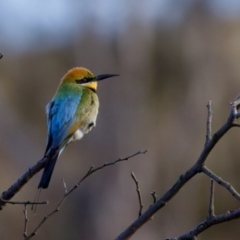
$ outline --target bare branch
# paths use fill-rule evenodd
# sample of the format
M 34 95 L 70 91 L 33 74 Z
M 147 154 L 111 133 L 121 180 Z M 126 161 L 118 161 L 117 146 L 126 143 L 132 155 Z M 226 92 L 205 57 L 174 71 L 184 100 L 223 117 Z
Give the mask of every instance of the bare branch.
M 208 218 L 212 218 L 215 214 L 214 213 L 214 181 L 215 180 L 211 179 L 210 186 L 210 194 L 209 203 L 208 214 Z
M 240 195 L 233 187 L 233 186 L 219 177 L 209 169 L 205 166 L 202 167 L 202 172 L 204 173 L 219 184 L 220 185 L 227 189 L 231 194 L 233 196 L 238 200 L 240 201 Z
M 127 157 L 123 158 L 119 158 L 118 160 L 108 163 L 106 163 L 101 166 L 94 168 L 92 165 L 90 168 L 84 176 L 68 191 L 67 190 L 65 181 L 63 179 L 64 190 L 65 188 L 65 193 L 56 206 L 52 211 L 45 216 L 43 218 L 37 226 L 30 235 L 25 238 L 25 240 L 31 239 L 31 238 L 37 234 L 37 232 L 41 226 L 45 223 L 48 218 L 49 220 L 49 218 L 60 210 L 60 208 L 66 199 L 82 182 L 91 175 L 96 172 L 106 167 L 115 165 L 117 163 L 124 161 L 126 161 L 136 156 L 142 154 L 144 154 L 148 151 L 146 150 L 144 151 L 140 151 Z
M 43 158 L 25 172 L 10 188 L 2 193 L 1 198 L 0 196 L 0 210 L 2 210 L 2 208 L 5 204 L 6 203 L 5 201 L 9 200 L 18 193 L 23 186 L 37 173 L 44 167 L 47 160 L 47 158 Z M 2 198 L 4 201 L 1 200 Z
M 206 141 L 205 145 L 206 144 L 211 140 L 212 136 L 212 128 L 211 130 L 212 116 L 211 101 L 208 101 L 207 108 L 208 109 L 207 116 L 207 122 L 206 131 L 207 129 L 206 137 Z
M 97 171 L 101 170 L 101 169 L 109 166 L 114 165 L 120 162 L 129 160 L 129 159 L 141 154 L 146 154 L 147 152 L 147 150 L 143 151 L 139 151 L 129 156 L 124 158 L 120 158 L 117 160 L 113 162 L 103 164 L 102 166 L 95 168 L 92 166 L 89 170 L 87 174 L 78 182 L 78 185 L 82 184 L 81 183 L 87 176 L 92 174 Z
M 18 193 L 23 186 L 37 173 L 45 166 L 47 159 L 48 158 L 43 158 L 30 168 L 7 190 L 3 192 L 0 198 L 0 210 L 2 210 L 2 208 L 5 204 L 6 202 L 5 201 L 8 200 L 9 200 Z M 138 152 L 127 158 L 123 159 L 118 159 L 117 161 L 107 164 L 106 166 L 104 165 L 98 168 L 93 170 L 90 174 L 91 174 L 96 171 L 100 170 L 100 169 L 109 165 L 113 165 L 119 162 L 127 160 L 139 154 L 142 154 L 148 152 L 146 151 L 142 152 Z M 2 198 L 3 199 L 6 200 L 4 201 L 1 201 Z
M 30 205 L 37 205 L 44 204 L 48 204 L 48 202 L 46 201 L 38 202 L 32 201 L 34 202 L 28 201 L 8 201 L 0 198 L 0 202 L 1 201 L 5 203 L 15 205 L 15 204 Z
M 69 194 L 73 191 L 88 177 L 95 172 L 100 170 L 106 167 L 111 166 L 123 161 L 126 161 L 138 155 L 142 154 L 146 154 L 147 152 L 147 150 L 143 151 L 138 151 L 138 152 L 133 154 L 129 156 L 124 158 L 120 158 L 117 160 L 109 163 L 105 163 L 101 166 L 94 168 L 94 166 L 91 166 L 87 173 L 80 179 L 76 185 L 69 190 L 68 194 Z
M 188 240 L 193 239 L 193 237 L 197 236 L 202 232 L 214 225 L 229 221 L 235 219 L 240 218 L 240 208 L 233 211 L 229 212 L 219 215 L 211 217 L 213 218 L 208 218 L 208 217 L 194 228 L 188 232 L 178 237 L 172 238 L 168 240 Z
M 24 214 L 24 221 L 25 219 L 24 224 L 24 233 L 23 234 L 25 240 L 27 237 L 28 224 L 29 220 L 27 214 L 27 203 L 26 205 L 25 203 L 23 212 Z
M 139 203 L 139 212 L 138 216 L 139 218 L 142 214 L 143 205 L 142 201 L 141 194 L 139 186 L 138 180 L 137 180 L 135 175 L 134 172 L 131 172 L 131 176 L 133 179 L 135 183 L 136 187 L 137 194 Z
M 30 235 L 25 237 L 25 240 L 31 239 L 31 238 L 37 234 L 38 229 L 42 226 L 45 221 L 55 213 L 59 211 L 58 205 L 56 208 L 52 210 L 49 214 L 43 217 L 43 218 L 38 225 Z
M 158 211 L 165 206 L 166 203 L 171 200 L 186 183 L 197 174 L 202 171 L 202 167 L 206 161 L 209 154 L 218 142 L 233 126 L 235 119 L 239 118 L 238 109 L 240 106 L 240 98 L 235 100 L 235 101 L 231 103 L 231 110 L 228 118 L 226 122 L 213 136 L 205 145 L 199 157 L 193 166 L 186 171 L 186 172 L 182 174 L 173 186 L 154 204 L 147 210 L 137 219 L 120 234 L 115 240 L 123 240 L 128 239 L 142 226 Z

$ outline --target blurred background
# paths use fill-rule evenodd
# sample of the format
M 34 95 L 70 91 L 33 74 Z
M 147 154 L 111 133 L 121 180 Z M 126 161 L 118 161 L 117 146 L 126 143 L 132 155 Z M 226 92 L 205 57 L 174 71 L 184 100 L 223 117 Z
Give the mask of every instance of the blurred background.
M 40 159 L 44 153 L 47 129 L 46 125 L 45 106 L 50 100 L 55 92 L 61 78 L 68 69 L 77 66 L 88 67 L 94 74 L 111 73 L 119 73 L 120 77 L 105 81 L 99 84 L 100 112 L 97 123 L 97 127 L 80 141 L 70 145 L 60 157 L 49 188 L 42 192 L 41 200 L 50 200 L 49 206 L 38 206 L 37 217 L 29 209 L 29 233 L 56 204 L 64 193 L 61 178 L 64 178 L 69 188 L 85 174 L 91 165 L 97 166 L 132 154 L 140 150 L 148 149 L 148 153 L 98 172 L 87 179 L 66 201 L 59 212 L 48 220 L 33 239 L 57 239 L 110 240 L 116 237 L 131 223 L 137 218 L 139 206 L 134 183 L 129 172 L 134 171 L 140 185 L 145 211 L 152 202 L 151 192 L 155 189 L 158 196 L 162 196 L 174 183 L 182 173 L 195 163 L 204 145 L 206 130 L 206 105 L 208 100 L 212 100 L 213 114 L 213 131 L 217 130 L 226 120 L 230 111 L 229 103 L 240 91 L 240 2 L 236 0 L 194 0 L 160 0 L 124 1 L 94 0 L 82 1 L 55 0 L 29 1 L 8 0 L 0 2 L 1 15 L 0 28 L 0 51 L 5 55 L 0 61 L 0 174 L 1 178 L 0 185 L 1 192 L 7 189 L 17 178 Z M 171 201 L 131 238 L 135 240 L 156 240 L 177 236 L 189 230 L 205 218 L 207 214 L 210 180 L 202 174 L 192 179 Z M 239 140 L 240 134 L 239 129 L 232 129 L 219 143 L 210 155 L 207 164 L 212 170 L 239 190 L 240 156 Z M 7 206 L 0 214 L 0 239 L 22 239 L 24 221 L 23 206 Z M 198 239 L 240 239 L 239 219 L 221 225 L 215 226 L 203 233 Z M 215 208 L 217 214 L 238 208 L 239 204 L 230 194 L 220 187 L 216 185 L 215 198 Z M 41 174 L 39 172 L 12 200 L 33 200 Z

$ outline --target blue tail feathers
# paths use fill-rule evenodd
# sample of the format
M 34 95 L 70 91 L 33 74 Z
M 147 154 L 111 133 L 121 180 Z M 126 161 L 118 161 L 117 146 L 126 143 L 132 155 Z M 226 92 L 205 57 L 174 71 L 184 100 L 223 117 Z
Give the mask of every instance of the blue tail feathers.
M 38 186 L 38 188 L 42 188 L 44 189 L 48 188 L 52 175 L 55 165 L 59 155 L 59 152 L 52 154 L 51 153 L 49 157 L 48 156 L 48 160 L 45 166 L 40 182 Z

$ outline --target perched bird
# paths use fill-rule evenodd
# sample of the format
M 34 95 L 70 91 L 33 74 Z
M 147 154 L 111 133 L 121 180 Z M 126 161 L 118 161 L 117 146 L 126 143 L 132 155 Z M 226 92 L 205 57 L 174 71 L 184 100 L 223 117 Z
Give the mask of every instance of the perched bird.
M 55 95 L 46 107 L 48 130 L 46 149 L 44 156 L 47 160 L 38 188 L 43 189 L 48 188 L 57 159 L 64 149 L 69 143 L 80 139 L 96 125 L 96 119 L 98 114 L 99 102 L 96 92 L 97 88 L 97 82 L 110 77 L 120 76 L 116 74 L 106 74 L 95 76 L 87 68 L 77 67 L 68 71 L 66 75 L 63 77 Z

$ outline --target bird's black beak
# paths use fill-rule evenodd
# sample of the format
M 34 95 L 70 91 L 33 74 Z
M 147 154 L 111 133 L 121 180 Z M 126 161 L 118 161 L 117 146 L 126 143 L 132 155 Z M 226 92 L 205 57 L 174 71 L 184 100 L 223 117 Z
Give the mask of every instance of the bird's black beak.
M 117 74 L 100 74 L 102 75 L 98 75 L 94 77 L 94 81 L 100 81 L 111 77 L 120 76 Z

